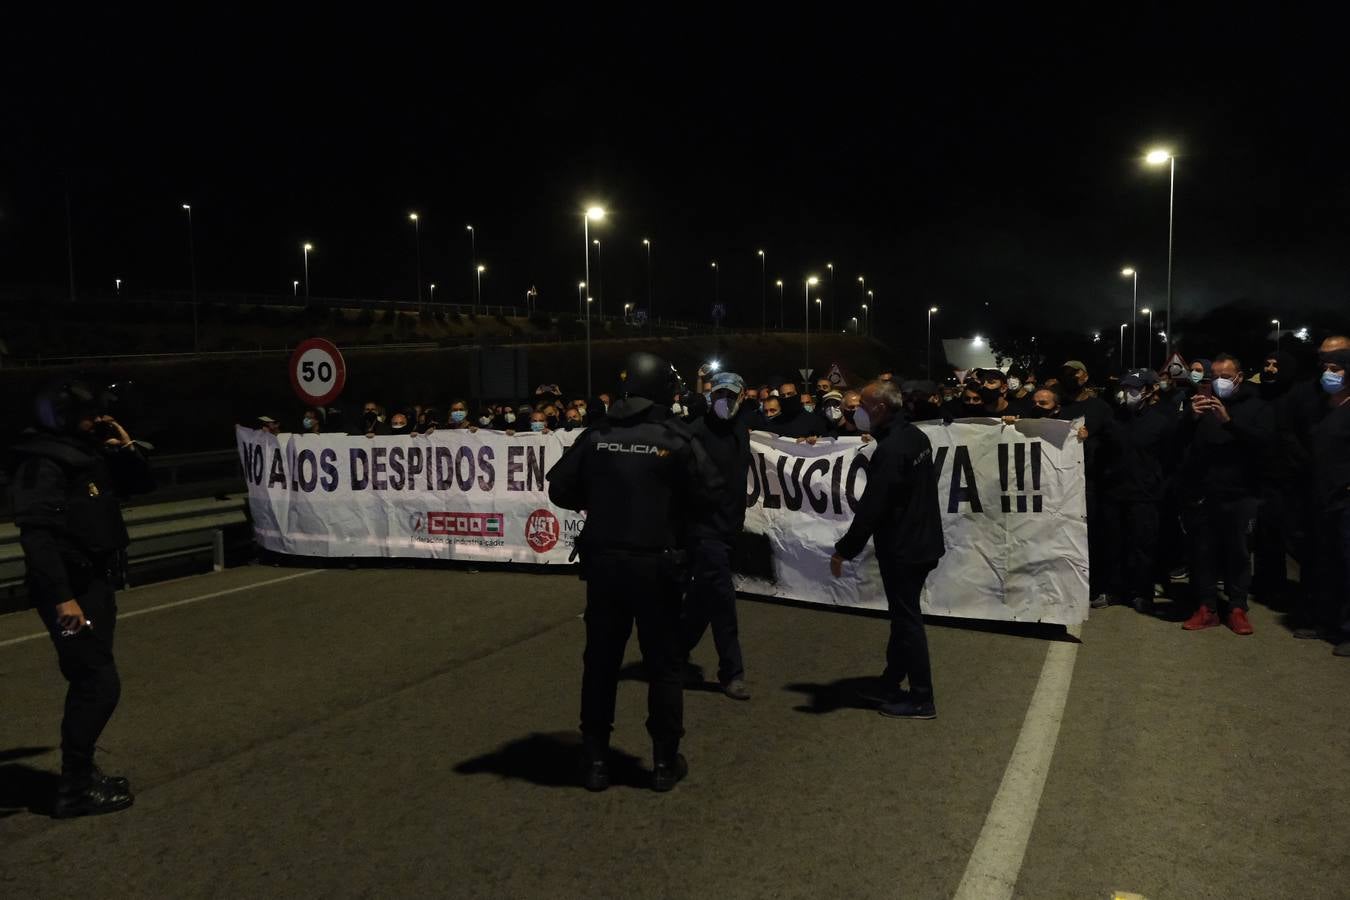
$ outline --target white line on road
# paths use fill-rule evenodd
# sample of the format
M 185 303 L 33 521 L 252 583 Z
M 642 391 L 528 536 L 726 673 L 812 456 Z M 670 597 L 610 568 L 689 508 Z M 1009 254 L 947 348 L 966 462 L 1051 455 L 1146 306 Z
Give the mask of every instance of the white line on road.
M 117 618 L 119 622 L 129 618 L 153 612 L 165 610 L 244 591 L 276 584 L 312 575 L 319 574 L 325 570 L 320 569 L 301 572 L 201 595 L 146 608 L 118 614 Z M 11 639 L 0 641 L 0 647 L 5 647 L 40 638 L 48 638 L 48 632 L 44 631 Z
M 1056 744 L 1070 687 L 1078 646 L 1077 642 L 1055 642 L 1049 648 L 1017 742 L 954 900 L 1001 900 L 1012 897 L 1035 820 Z M 1069 635 L 1077 640 L 1081 633 L 1081 625 L 1068 628 Z

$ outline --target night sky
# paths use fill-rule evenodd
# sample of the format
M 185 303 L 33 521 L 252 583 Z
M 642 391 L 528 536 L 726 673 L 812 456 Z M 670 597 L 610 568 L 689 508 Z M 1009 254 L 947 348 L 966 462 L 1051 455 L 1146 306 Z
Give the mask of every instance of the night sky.
M 544 309 L 573 310 L 583 262 L 580 209 L 593 200 L 611 212 L 601 227 L 605 309 L 647 302 L 642 237 L 653 240 L 657 313 L 706 320 L 712 303 L 714 258 L 732 325 L 759 325 L 759 248 L 768 250 L 769 307 L 777 309 L 775 278 L 788 283 L 788 326 L 800 327 L 803 276 L 836 264 L 839 325 L 858 310 L 858 273 L 874 288 L 881 333 L 901 339 L 938 303 L 946 334 L 970 334 L 1009 314 L 1051 327 L 1112 327 L 1130 304 L 1123 264 L 1140 269 L 1140 305 L 1161 304 L 1166 270 L 1167 176 L 1141 164 L 1142 151 L 1161 142 L 1177 152 L 1176 301 L 1183 313 L 1247 298 L 1288 317 L 1344 306 L 1350 289 L 1350 138 L 1342 48 L 1311 38 L 1331 23 L 1290 25 L 1243 13 L 1188 23 L 1133 5 L 1128 20 L 1030 22 L 992 17 L 972 6 L 939 23 L 899 14 L 849 21 L 737 21 L 690 8 L 628 8 L 545 20 L 521 10 L 510 20 L 408 18 L 335 21 L 321 6 L 287 16 L 133 20 L 122 16 L 7 23 L 0 154 L 0 285 L 66 284 L 64 192 L 70 190 L 78 289 L 188 288 L 185 201 L 193 204 L 201 290 L 284 293 L 301 274 L 301 241 L 311 240 L 314 295 L 410 299 L 414 281 L 413 209 L 421 215 L 425 282 L 437 282 L 437 300 L 468 301 L 472 282 L 466 222 L 477 227 L 485 303 L 519 303 L 534 284 Z

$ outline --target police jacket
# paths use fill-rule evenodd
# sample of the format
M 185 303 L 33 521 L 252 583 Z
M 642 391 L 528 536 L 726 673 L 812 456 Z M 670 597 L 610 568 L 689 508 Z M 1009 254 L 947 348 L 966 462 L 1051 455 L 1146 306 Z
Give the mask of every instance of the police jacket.
M 1258 495 L 1261 476 L 1275 437 L 1274 417 L 1271 407 L 1259 398 L 1253 386 L 1243 382 L 1232 396 L 1223 402 L 1230 416 L 1230 422 L 1222 423 L 1214 413 L 1207 413 L 1198 417 L 1188 410 L 1182 417 L 1181 435 L 1186 452 L 1180 475 L 1183 494 L 1193 499 L 1231 500 Z
M 37 606 L 52 605 L 74 598 L 87 584 L 89 579 L 104 574 L 116 553 L 128 545 L 128 537 L 117 498 L 154 489 L 153 480 L 146 459 L 134 445 L 109 451 L 85 439 L 42 432 L 29 436 L 13 448 L 14 470 L 11 488 L 15 520 L 24 552 L 30 595 Z
M 723 420 L 710 411 L 690 424 L 689 429 L 695 440 L 701 445 L 725 486 L 717 495 L 716 502 L 706 515 L 694 520 L 691 533 L 694 538 L 710 538 L 731 542 L 742 531 L 746 511 L 745 488 L 751 458 L 749 424 L 752 414 L 743 404 L 731 420 Z
M 650 553 L 687 549 L 694 520 L 709 513 L 724 483 L 684 424 L 667 409 L 641 398 L 628 398 L 612 405 L 604 422 L 587 429 L 548 472 L 550 501 L 561 507 L 588 513 L 580 543 L 583 557 L 608 551 Z
M 930 440 L 919 428 L 902 420 L 884 429 L 873 429 L 877 445 L 867 467 L 867 483 L 848 530 L 835 546 L 835 552 L 847 560 L 855 557 L 872 537 L 878 559 L 904 564 L 935 563 L 946 552 Z
M 1163 500 L 1166 477 L 1166 461 L 1173 448 L 1180 415 L 1170 404 L 1160 401 L 1135 412 L 1124 405 L 1116 409 L 1113 419 L 1108 422 L 1104 430 L 1102 452 L 1102 484 L 1105 494 L 1117 500 L 1156 502 Z

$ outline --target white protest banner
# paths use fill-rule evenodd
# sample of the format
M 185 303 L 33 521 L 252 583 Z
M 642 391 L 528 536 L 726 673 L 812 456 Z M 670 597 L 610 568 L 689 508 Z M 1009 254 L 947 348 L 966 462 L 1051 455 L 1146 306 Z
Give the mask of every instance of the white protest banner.
M 424 436 L 275 435 L 238 427 L 237 441 L 248 490 L 256 540 L 261 546 L 280 553 L 322 557 L 408 557 L 546 564 L 566 563 L 584 524 L 584 515 L 554 507 L 548 502 L 545 475 L 577 433 L 506 435 L 489 431 L 448 430 Z
M 1075 624 L 1087 619 L 1089 585 L 1082 448 L 1071 423 L 1030 419 L 1008 427 L 995 418 L 919 425 L 932 442 L 947 552 L 927 581 L 922 601 L 927 614 L 984 619 Z M 844 578 L 832 579 L 827 565 L 836 541 L 845 533 L 866 483 L 866 462 L 875 446 L 854 438 L 820 441 L 813 446 L 756 432 L 752 437 L 752 469 L 748 477 L 747 531 L 769 538 L 773 578 L 737 576 L 737 589 L 748 593 L 820 603 L 883 609 L 887 606 L 871 544 L 845 568 Z

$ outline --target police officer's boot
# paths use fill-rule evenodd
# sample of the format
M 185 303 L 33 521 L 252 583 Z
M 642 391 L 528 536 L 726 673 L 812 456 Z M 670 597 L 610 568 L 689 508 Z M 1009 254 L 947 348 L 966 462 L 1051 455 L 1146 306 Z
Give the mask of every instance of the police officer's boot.
M 588 791 L 599 792 L 608 788 L 610 781 L 608 765 L 609 742 L 607 737 L 583 735 L 583 784 Z
M 672 742 L 658 742 L 654 744 L 654 766 L 652 787 L 655 792 L 666 792 L 672 790 L 688 773 L 687 761 L 678 751 L 678 741 Z
M 125 778 L 106 776 L 96 769 L 89 773 L 78 775 L 63 773 L 59 785 L 52 812 L 53 818 L 68 818 L 116 812 L 130 807 L 135 801 Z

